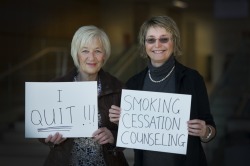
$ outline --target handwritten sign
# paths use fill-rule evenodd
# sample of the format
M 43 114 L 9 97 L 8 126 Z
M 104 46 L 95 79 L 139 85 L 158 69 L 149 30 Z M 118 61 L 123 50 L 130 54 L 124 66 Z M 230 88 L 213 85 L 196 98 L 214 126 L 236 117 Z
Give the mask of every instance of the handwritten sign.
M 151 92 L 142 91 L 126 90 L 122 90 L 121 107 L 122 110 L 121 115 L 119 122 L 119 127 L 117 141 L 117 146 L 122 147 L 135 149 L 139 149 L 163 152 L 167 152 L 181 154 L 186 154 L 187 143 L 188 139 L 187 122 L 190 117 L 191 95 L 185 95 L 169 93 Z
M 88 82 L 26 82 L 25 85 L 25 138 L 46 138 L 50 134 L 54 134 L 57 132 L 61 133 L 65 137 L 91 137 L 92 133 L 98 128 L 98 123 L 97 90 L 97 81 L 92 81 Z

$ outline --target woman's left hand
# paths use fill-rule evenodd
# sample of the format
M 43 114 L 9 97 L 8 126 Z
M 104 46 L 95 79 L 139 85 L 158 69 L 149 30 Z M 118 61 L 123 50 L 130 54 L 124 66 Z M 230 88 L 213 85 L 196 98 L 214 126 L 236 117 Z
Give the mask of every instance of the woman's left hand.
M 105 127 L 101 127 L 103 128 L 100 128 L 94 132 L 92 136 L 93 136 L 93 139 L 97 142 L 102 145 L 102 144 L 106 144 L 108 143 L 113 144 L 114 142 L 114 138 L 110 130 Z
M 202 120 L 198 119 L 192 119 L 194 120 L 190 120 L 186 123 L 188 123 L 188 134 L 194 136 L 204 137 L 206 135 L 206 131 L 207 127 L 206 126 L 206 122 Z

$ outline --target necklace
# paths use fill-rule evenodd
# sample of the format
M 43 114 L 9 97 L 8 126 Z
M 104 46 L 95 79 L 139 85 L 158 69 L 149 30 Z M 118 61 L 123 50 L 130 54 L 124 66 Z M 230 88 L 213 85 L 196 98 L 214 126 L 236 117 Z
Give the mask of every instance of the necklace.
M 168 78 L 173 71 L 175 67 L 174 65 L 171 70 L 165 77 L 160 80 L 157 81 L 152 79 L 150 72 L 150 70 L 148 70 L 149 77 L 151 81 L 155 83 L 159 83 L 163 81 Z

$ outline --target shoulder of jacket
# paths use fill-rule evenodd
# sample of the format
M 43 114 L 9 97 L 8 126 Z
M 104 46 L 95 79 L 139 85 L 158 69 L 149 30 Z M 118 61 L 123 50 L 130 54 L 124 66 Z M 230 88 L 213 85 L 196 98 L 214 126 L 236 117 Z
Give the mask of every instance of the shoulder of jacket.
M 192 75 L 200 75 L 200 73 L 196 70 L 186 66 L 178 62 L 176 62 L 176 68 L 177 72 L 178 72 L 185 75 L 185 74 Z
M 104 71 L 105 70 L 101 70 L 99 74 L 99 75 L 101 82 L 103 90 L 108 90 L 108 91 L 112 89 L 114 91 L 121 91 L 121 90 L 124 86 L 124 84 L 117 78 L 109 73 Z
M 144 79 L 144 78 L 146 75 L 148 71 L 148 68 L 147 67 L 141 71 L 138 73 L 137 73 L 131 77 L 129 78 L 127 82 L 134 80 L 140 79 Z

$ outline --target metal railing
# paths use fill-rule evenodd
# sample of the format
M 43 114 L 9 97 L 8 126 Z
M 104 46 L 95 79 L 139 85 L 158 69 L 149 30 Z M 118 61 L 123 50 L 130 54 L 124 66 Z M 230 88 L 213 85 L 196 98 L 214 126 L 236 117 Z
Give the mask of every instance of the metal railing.
M 9 123 L 16 120 L 24 117 L 24 112 L 25 100 L 24 102 L 25 94 L 25 82 L 29 81 L 40 82 L 46 82 L 55 77 L 62 75 L 67 71 L 71 61 L 67 59 L 72 57 L 69 54 L 69 50 L 64 47 L 47 47 L 36 53 L 25 60 L 11 67 L 2 73 L 0 73 L 0 99 L 2 104 L 2 108 L 0 111 L 0 124 Z
M 110 59 L 107 63 L 104 68 L 105 69 L 112 74 L 122 81 L 125 82 L 126 82 L 128 78 L 140 71 L 146 66 L 146 60 L 140 57 L 139 54 L 138 47 L 135 43 L 134 45 L 131 45 L 130 48 L 120 55 L 114 58 Z

